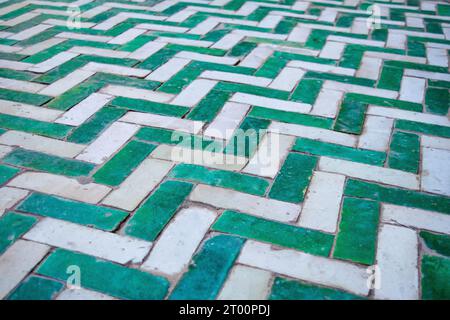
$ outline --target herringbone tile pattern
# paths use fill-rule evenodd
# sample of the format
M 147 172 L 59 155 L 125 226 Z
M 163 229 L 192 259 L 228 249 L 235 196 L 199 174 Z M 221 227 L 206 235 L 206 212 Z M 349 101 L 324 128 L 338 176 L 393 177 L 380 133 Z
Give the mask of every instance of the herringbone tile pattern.
M 175 0 L 151 1 L 93 0 L 2 0 L 0 12 L 0 298 L 9 299 L 450 299 L 450 142 L 449 93 L 450 6 L 447 1 L 392 0 L 375 1 L 353 0 Z

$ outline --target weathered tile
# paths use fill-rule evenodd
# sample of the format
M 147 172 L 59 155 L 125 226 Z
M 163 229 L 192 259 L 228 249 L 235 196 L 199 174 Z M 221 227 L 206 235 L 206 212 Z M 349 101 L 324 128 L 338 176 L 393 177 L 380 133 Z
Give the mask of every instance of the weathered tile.
M 84 225 L 91 226 L 101 229 L 110 231 L 115 229 L 119 224 L 128 214 L 125 212 L 105 207 L 97 206 L 65 199 L 53 196 L 45 195 L 34 193 L 19 205 L 17 209 L 21 211 L 68 221 Z
M 372 265 L 375 258 L 375 250 L 378 226 L 380 208 L 377 202 L 353 198 L 345 198 L 344 200 L 341 215 L 341 220 L 335 246 L 333 253 L 333 257 L 365 264 Z
M 186 272 L 172 292 L 169 298 L 173 300 L 188 299 L 199 299 L 208 300 L 216 298 L 222 285 L 226 278 L 228 273 L 239 253 L 244 242 L 242 238 L 220 235 L 207 240 L 200 251 L 195 255 L 187 273 Z
M 166 294 L 169 286 L 168 282 L 165 278 L 152 275 L 135 269 L 129 268 L 106 261 L 90 256 L 61 249 L 56 249 L 39 267 L 35 273 L 65 281 L 66 281 L 71 274 L 66 272 L 67 268 L 72 265 L 77 265 L 81 271 L 80 283 L 82 287 L 104 293 L 118 298 L 127 299 L 140 299 L 145 300 L 162 299 Z M 89 273 L 83 276 L 82 270 L 89 270 Z M 114 277 L 110 276 L 114 273 Z
M 213 230 L 234 234 L 244 237 L 276 244 L 282 246 L 296 249 L 318 255 L 328 256 L 333 242 L 333 236 L 320 232 L 268 220 L 263 219 L 232 211 L 225 211 L 219 218 L 212 227 Z

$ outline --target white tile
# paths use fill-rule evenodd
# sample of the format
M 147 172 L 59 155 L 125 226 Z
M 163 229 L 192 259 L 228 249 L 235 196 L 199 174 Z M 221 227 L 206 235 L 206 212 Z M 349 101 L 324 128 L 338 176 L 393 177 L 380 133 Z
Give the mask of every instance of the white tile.
M 25 239 L 46 244 L 52 246 L 79 252 L 100 258 L 123 264 L 132 263 L 138 263 L 142 261 L 149 251 L 151 247 L 151 242 L 145 241 L 95 229 L 64 221 L 50 218 L 44 218 L 23 236 Z
M 437 149 L 431 148 L 422 148 L 422 159 L 421 182 L 421 189 L 427 192 L 435 193 L 446 196 L 450 196 L 450 150 Z
M 167 43 L 161 42 L 150 41 L 133 52 L 128 55 L 127 58 L 131 59 L 144 60 L 146 59 L 167 45 Z
M 1 188 L 0 189 L 0 216 L 2 216 L 6 211 L 28 195 L 29 192 L 25 190 L 8 187 L 3 187 Z
M 28 39 L 52 27 L 51 25 L 41 24 L 39 24 L 32 27 L 27 28 L 22 31 L 17 33 L 12 36 L 8 38 L 11 39 L 21 41 Z
M 61 52 L 48 59 L 29 68 L 28 71 L 34 72 L 37 73 L 45 73 L 71 60 L 79 55 L 79 54 L 66 51 L 65 52 Z
M 360 148 L 378 151 L 385 152 L 387 151 L 389 144 L 390 137 L 393 126 L 393 119 L 383 117 L 367 115 L 365 121 L 363 131 L 359 138 L 358 147 Z
M 272 55 L 273 51 L 273 49 L 267 46 L 264 46 L 260 45 L 254 49 L 248 54 L 245 57 L 239 64 L 239 66 L 253 68 L 259 68 L 265 61 L 268 58 Z
M 82 288 L 75 288 L 73 289 L 66 289 L 59 294 L 56 299 L 57 300 L 115 300 L 115 298 L 109 296 L 104 294 L 89 290 Z
M 232 82 L 236 83 L 247 84 L 255 86 L 260 86 L 265 87 L 273 80 L 269 78 L 259 77 L 235 73 L 218 71 L 205 71 L 199 76 L 202 78 L 221 81 Z
M 437 212 L 408 207 L 392 205 L 383 203 L 382 206 L 382 213 L 381 218 L 383 222 L 400 225 L 401 226 L 427 230 L 442 233 L 450 234 L 450 215 Z
M 363 58 L 361 62 L 360 67 L 356 73 L 356 77 L 367 78 L 367 79 L 376 80 L 379 78 L 380 73 L 383 60 L 378 58 L 364 57 Z
M 114 96 L 118 96 L 135 99 L 139 99 L 146 100 L 154 102 L 158 102 L 165 103 L 169 101 L 173 98 L 173 95 L 161 92 L 157 92 L 150 90 L 124 86 L 118 85 L 108 85 L 100 90 L 101 93 L 110 95 Z
M 363 55 L 367 57 L 378 58 L 384 60 L 389 60 L 400 61 L 418 63 L 425 63 L 428 61 L 424 58 L 420 57 L 407 56 L 400 54 L 384 52 L 376 51 L 366 51 Z
M 404 76 L 409 76 L 421 78 L 436 80 L 450 81 L 450 74 L 446 73 L 443 73 L 426 71 L 411 69 L 404 69 Z
M 111 44 L 123 45 L 131 41 L 136 38 L 140 35 L 146 32 L 146 30 L 145 29 L 131 28 L 126 31 L 120 34 L 109 41 L 108 43 Z
M 353 76 L 355 75 L 355 71 L 354 69 L 332 66 L 334 65 L 329 65 L 325 64 L 308 62 L 306 61 L 294 60 L 289 62 L 288 62 L 287 66 L 289 67 L 298 68 L 305 70 L 306 70 L 329 73 L 336 74 L 344 75 Z
M 108 104 L 114 97 L 110 95 L 99 93 L 93 93 L 71 108 L 55 121 L 57 123 L 75 126 L 81 125 L 104 106 Z
M 399 49 L 404 50 L 406 49 L 406 43 L 407 39 L 406 35 L 392 32 L 391 30 L 388 34 L 386 45 L 387 48 Z
M 323 48 L 322 48 L 321 52 L 319 56 L 321 58 L 338 60 L 342 58 L 341 57 L 345 48 L 345 44 L 341 42 L 327 41 Z
M 376 258 L 379 269 L 380 277 L 380 288 L 374 290 L 375 298 L 380 299 L 419 299 L 418 260 L 418 241 L 416 232 L 407 228 L 385 224 L 382 226 L 378 235 L 378 246 Z
M 5 298 L 9 292 L 17 286 L 25 277 L 44 257 L 50 249 L 48 246 L 42 244 L 21 240 L 17 240 L 14 244 L 7 249 L 0 257 L 0 274 L 2 275 L 0 278 L 0 299 Z
M 319 116 L 331 118 L 335 118 L 338 112 L 344 93 L 341 91 L 332 90 L 328 89 L 322 89 L 319 94 L 316 100 L 310 113 L 311 114 Z
M 369 115 L 381 116 L 389 118 L 406 120 L 426 123 L 431 124 L 440 125 L 450 127 L 450 120 L 445 116 L 441 116 L 410 111 L 393 108 L 374 106 L 369 106 L 367 113 Z
M 448 67 L 448 57 L 447 50 L 443 48 L 427 48 L 426 51 L 428 62 L 431 65 L 443 67 Z
M 142 69 L 123 66 L 111 64 L 92 62 L 90 62 L 81 68 L 84 70 L 97 73 L 97 72 L 108 73 L 122 76 L 135 77 L 142 78 L 148 75 L 152 71 L 150 70 Z
M 70 158 L 74 157 L 80 153 L 85 147 L 85 145 L 78 144 L 64 141 L 28 133 L 24 132 L 11 130 L 7 132 L 0 136 L 0 144 L 8 145 L 13 146 L 19 146 L 25 149 L 46 153 L 57 156 Z
M 360 295 L 367 295 L 369 291 L 367 284 L 367 279 L 368 275 L 365 267 L 360 266 L 338 260 L 308 254 L 295 250 L 274 248 L 269 244 L 262 243 L 251 240 L 247 240 L 238 259 L 238 262 L 244 264 L 310 282 L 328 286 L 340 288 Z
M 189 107 L 192 107 L 196 105 L 208 94 L 210 90 L 212 90 L 217 83 L 217 81 L 208 80 L 204 79 L 197 79 L 192 82 L 178 94 L 175 99 L 172 100 L 171 104 Z
M 212 44 L 211 48 L 226 50 L 230 50 L 231 49 L 241 41 L 244 37 L 243 35 L 233 34 L 234 33 L 229 33 L 223 37 L 213 45 Z
M 148 30 L 157 31 L 161 31 L 175 33 L 184 33 L 190 29 L 188 28 L 175 26 L 160 24 L 146 23 L 142 23 L 144 24 L 140 24 L 136 25 L 136 28 Z
M 250 105 L 242 104 L 241 103 L 227 102 L 216 117 L 203 132 L 204 136 L 216 138 L 226 140 L 228 141 L 232 136 L 235 130 L 241 122 L 245 117 L 247 113 L 250 108 Z
M 3 158 L 13 150 L 13 148 L 8 146 L 0 145 L 0 159 L 2 159 Z M 0 136 L 1 138 L 1 134 Z
M 424 79 L 404 76 L 402 79 L 400 93 L 400 99 L 411 102 L 420 103 L 424 100 L 426 80 Z
M 299 103 L 290 101 L 264 97 L 262 96 L 244 93 L 237 92 L 231 97 L 230 101 L 257 106 L 280 110 L 293 112 L 306 113 L 310 111 L 311 105 L 303 103 Z
M 152 72 L 144 79 L 149 80 L 150 80 L 162 82 L 168 81 L 169 79 L 183 69 L 183 68 L 191 61 L 187 59 L 175 58 L 171 58 L 170 60 Z
M 201 40 L 193 40 L 184 38 L 166 37 L 159 37 L 154 41 L 165 43 L 193 46 L 198 47 L 210 47 L 213 43 L 213 42 Z M 208 59 L 205 57 L 203 57 L 203 59 Z M 199 57 L 200 58 L 201 57 L 197 55 L 197 57 Z M 210 56 L 208 57 L 212 57 L 214 56 Z M 204 55 L 207 56 L 209 55 Z
M 295 136 L 337 144 L 353 147 L 356 145 L 356 136 L 331 130 L 323 129 L 315 127 L 306 126 L 294 124 L 284 123 L 273 121 L 267 130 L 271 132 L 276 132 L 288 135 L 293 135 Z
M 306 72 L 302 70 L 297 68 L 293 68 L 285 67 L 281 71 L 269 86 L 269 88 L 287 91 L 292 91 L 298 83 L 302 78 Z
M 319 170 L 329 172 L 339 173 L 348 176 L 365 180 L 373 181 L 409 189 L 418 190 L 419 188 L 419 180 L 417 175 L 403 171 L 354 162 L 326 157 L 321 157 L 319 161 Z
M 285 222 L 293 221 L 297 218 L 302 206 L 294 204 L 252 195 L 227 189 L 199 184 L 194 189 L 190 196 L 190 200 L 209 204 L 219 208 L 239 210 L 239 211 L 264 218 Z M 214 194 L 214 198 L 210 196 Z
M 90 77 L 95 74 L 95 72 L 85 71 L 80 69 L 72 72 L 66 76 L 54 82 L 39 92 L 39 94 L 53 96 L 57 96 L 62 94 L 86 80 Z
M 297 42 L 301 43 L 305 43 L 309 37 L 310 33 L 311 33 L 311 29 L 306 27 L 295 27 L 290 33 L 287 39 L 289 41 Z
M 147 195 L 156 187 L 172 168 L 174 164 L 170 162 L 162 160 L 149 158 L 143 161 L 122 183 L 117 189 L 112 192 L 103 200 L 103 204 L 119 208 L 130 211 L 134 210 Z
M 235 156 L 231 154 L 224 153 L 222 147 L 218 151 L 219 148 L 214 149 L 215 144 L 211 144 L 211 148 L 206 147 L 204 150 L 200 149 L 192 149 L 191 146 L 192 140 L 188 139 L 182 141 L 181 145 L 173 146 L 161 144 L 151 154 L 152 158 L 162 159 L 178 163 L 186 163 L 199 165 L 224 170 L 237 171 L 241 170 L 247 162 L 246 157 Z
M 149 271 L 159 272 L 171 276 L 178 274 L 184 270 L 188 265 L 195 251 L 216 218 L 216 212 L 209 209 L 193 206 L 185 209 L 182 209 L 165 229 L 159 238 L 146 261 L 142 264 L 142 268 Z
M 175 57 L 206 62 L 221 64 L 229 65 L 233 65 L 237 62 L 240 61 L 236 58 L 228 57 L 216 56 L 204 54 L 197 53 L 189 51 L 179 51 L 175 56 Z
M 450 138 L 445 138 L 433 136 L 422 135 L 421 138 L 421 145 L 422 147 L 439 149 L 450 150 Z
M 242 171 L 243 172 L 265 177 L 274 178 L 278 173 L 281 167 L 283 161 L 288 154 L 295 140 L 295 137 L 286 135 L 278 134 L 274 132 L 269 132 L 264 135 L 256 151 L 249 161 L 247 165 Z
M 336 232 L 340 209 L 341 201 L 343 193 L 345 181 L 345 176 L 326 172 L 315 171 L 308 189 L 305 199 L 303 203 L 303 207 L 298 224 L 299 226 L 312 229 L 319 230 L 332 233 Z
M 0 68 L 4 68 L 6 69 L 23 71 L 26 70 L 32 66 L 34 65 L 30 63 L 28 63 L 17 61 L 13 61 L 5 59 L 0 59 Z
M 353 93 L 357 93 L 366 95 L 370 95 L 385 98 L 396 99 L 398 95 L 397 91 L 374 88 L 346 83 L 334 81 L 326 80 L 323 85 L 321 89 L 329 89 L 336 90 Z
M 182 119 L 175 117 L 165 116 L 148 113 L 145 113 L 130 111 L 119 120 L 125 122 L 137 124 L 145 126 L 149 126 L 162 128 L 190 133 L 195 134 L 199 132 L 203 125 L 203 123 L 199 121 L 195 121 L 186 119 Z
M 127 142 L 138 130 L 139 126 L 127 123 L 115 122 L 109 127 L 80 154 L 76 158 L 76 159 L 94 163 L 97 164 L 102 164 Z
M 8 183 L 8 186 L 16 187 L 40 192 L 50 194 L 94 204 L 99 202 L 111 189 L 106 186 L 94 183 L 82 184 L 75 179 L 53 174 L 38 172 L 24 172 L 16 177 Z
M 46 86 L 42 84 L 26 81 L 18 80 L 7 78 L 0 77 L 0 88 L 2 89 L 6 89 L 24 92 L 32 93 L 36 93 L 41 90 L 43 90 Z
M 49 122 L 54 120 L 59 117 L 62 113 L 62 111 L 40 107 L 35 106 L 16 102 L 5 100 L 0 100 L 0 113 L 5 114 L 37 120 L 41 121 L 45 121 Z
M 241 265 L 236 265 L 231 271 L 229 276 L 224 285 L 218 297 L 218 300 L 266 300 L 269 293 L 271 281 L 271 273 L 267 271 Z

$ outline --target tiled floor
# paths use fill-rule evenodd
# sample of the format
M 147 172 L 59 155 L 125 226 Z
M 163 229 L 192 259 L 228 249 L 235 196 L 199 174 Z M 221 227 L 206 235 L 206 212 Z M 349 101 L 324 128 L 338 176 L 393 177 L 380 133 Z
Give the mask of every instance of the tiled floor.
M 86 0 L 70 1 L 0 0 L 0 298 L 14 299 L 450 299 L 450 143 L 449 92 L 450 6 L 447 1 L 385 0 L 371 6 L 371 1 L 349 0 L 178 0 L 150 1 Z

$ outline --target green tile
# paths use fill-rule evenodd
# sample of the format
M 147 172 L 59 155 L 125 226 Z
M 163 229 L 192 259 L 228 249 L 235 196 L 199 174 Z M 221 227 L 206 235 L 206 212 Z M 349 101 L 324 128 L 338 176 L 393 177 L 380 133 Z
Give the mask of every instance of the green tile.
M 418 112 L 422 112 L 423 110 L 422 104 L 409 102 L 407 101 L 392 99 L 380 97 L 361 94 L 353 93 L 347 93 L 346 96 L 347 99 L 354 100 L 358 101 L 362 103 L 374 105 L 400 109 L 414 111 Z
M 185 114 L 190 110 L 189 108 L 180 106 L 161 103 L 143 100 L 121 97 L 116 97 L 110 104 L 114 106 L 124 108 L 130 110 L 141 112 L 152 113 L 161 115 L 177 117 L 181 117 Z
M 350 147 L 304 138 L 297 138 L 296 143 L 291 150 L 316 155 L 332 157 L 343 159 L 351 161 L 365 163 L 379 166 L 383 166 L 386 157 L 386 153 L 363 149 L 358 149 Z
M 306 252 L 317 255 L 328 256 L 334 241 L 334 236 L 314 230 L 294 226 L 282 223 L 264 219 L 242 213 L 231 211 L 225 211 L 211 228 L 214 230 L 234 234 L 244 237 L 279 245 L 285 247 L 297 249 Z
M 426 210 L 435 211 L 450 214 L 450 198 L 442 196 L 428 194 L 410 190 L 384 186 L 379 184 L 366 182 L 352 179 L 348 179 L 344 193 L 345 195 L 353 197 L 366 198 L 382 202 L 385 202 L 398 205 L 418 208 Z
M 271 98 L 284 100 L 288 100 L 289 93 L 285 91 L 262 87 L 258 86 L 254 86 L 245 84 L 240 84 L 228 82 L 219 82 L 214 89 L 232 93 L 239 92 L 256 95 Z
M 165 129 L 159 128 L 147 127 L 143 127 L 136 133 L 136 138 L 143 140 L 160 144 L 179 145 L 181 144 L 184 147 L 189 147 L 193 149 L 207 149 L 211 151 L 221 152 L 223 148 L 223 143 L 220 141 L 207 138 L 200 135 L 193 135 L 184 132 Z
M 53 278 L 65 281 L 72 275 L 66 272 L 69 266 L 75 265 L 80 268 L 80 286 L 84 288 L 100 292 L 115 297 L 123 299 L 135 299 L 144 300 L 163 299 L 168 291 L 169 283 L 165 278 L 131 268 L 126 267 L 94 257 L 61 249 L 56 249 L 43 263 L 37 270 L 37 273 Z
M 270 300 L 355 300 L 364 299 L 363 297 L 357 296 L 340 290 L 322 287 L 317 286 L 298 281 L 289 280 L 284 278 L 276 277 L 269 297 Z
M 262 138 L 265 134 L 267 129 L 270 124 L 270 120 L 261 119 L 250 117 L 246 117 L 241 124 L 238 131 L 236 131 L 230 139 L 224 151 L 228 154 L 233 154 L 237 156 L 247 157 L 251 157 L 256 150 Z
M 334 130 L 354 134 L 361 134 L 365 117 L 365 113 L 367 108 L 367 104 L 361 102 L 353 99 L 345 98 L 341 105 L 340 110 L 338 115 L 334 126 Z
M 314 104 L 316 99 L 320 92 L 324 80 L 310 79 L 303 79 L 297 86 L 291 96 L 291 100 L 305 103 L 310 104 Z
M 450 99 L 449 90 L 444 88 L 445 89 L 437 88 L 428 88 L 426 91 L 425 104 L 428 112 L 445 116 L 448 113 L 450 105 Z
M 20 117 L 3 114 L 0 114 L 0 127 L 11 130 L 17 130 L 26 132 L 45 136 L 53 138 L 64 138 L 68 134 L 72 127 L 65 125 L 56 123 L 40 121 L 27 118 Z
M 0 164 L 0 185 L 4 184 L 5 183 L 11 179 L 20 171 L 19 169 L 4 165 Z
M 420 236 L 424 241 L 426 245 L 429 249 L 433 250 L 437 253 L 445 256 L 450 257 L 450 236 L 446 235 L 430 233 L 431 232 L 421 231 Z
M 201 100 L 197 106 L 195 106 L 187 116 L 187 120 L 188 119 L 207 122 L 211 122 L 220 111 L 224 105 L 229 99 L 233 93 L 213 89 Z
M 371 265 L 374 263 L 375 255 L 380 206 L 378 202 L 345 197 L 341 213 L 341 218 L 333 256 L 335 258 L 342 259 L 364 264 Z
M 20 284 L 7 298 L 9 300 L 50 300 L 55 298 L 57 294 L 61 291 L 64 286 L 61 282 L 56 281 L 35 276 L 30 276 Z
M 317 162 L 317 157 L 302 154 L 290 153 L 287 157 L 277 176 L 274 181 L 268 197 L 279 200 L 296 203 L 303 201 L 306 190 L 309 184 L 315 167 Z
M 106 207 L 98 206 L 76 201 L 65 199 L 59 197 L 35 193 L 32 194 L 16 208 L 21 211 L 68 221 L 87 226 L 91 226 L 100 229 L 110 231 L 115 230 L 120 223 L 127 217 L 128 213 L 123 211 Z
M 188 270 L 177 284 L 169 297 L 172 300 L 210 300 L 216 298 L 222 285 L 226 279 L 227 275 L 238 255 L 244 242 L 244 239 L 230 236 L 220 235 L 212 238 L 205 242 L 201 250 L 193 258 Z
M 303 114 L 295 112 L 291 112 L 260 107 L 256 107 L 258 106 L 252 108 L 248 115 L 252 117 L 278 121 L 303 125 L 328 129 L 332 127 L 333 120 L 329 118 L 325 118 Z
M 3 161 L 10 164 L 47 172 L 63 175 L 76 177 L 77 176 L 86 176 L 94 169 L 94 164 L 71 159 L 67 159 L 38 152 L 22 149 L 16 149 L 5 157 Z
M 181 179 L 216 186 L 232 189 L 243 192 L 258 195 L 264 195 L 265 192 L 269 184 L 267 180 L 253 176 L 230 171 L 211 169 L 196 165 L 188 164 L 178 164 L 171 172 L 169 176 L 177 179 Z
M 27 104 L 36 105 L 41 105 L 45 103 L 51 99 L 51 97 L 42 95 L 25 92 L 11 90 L 5 89 L 0 89 L 0 99 L 8 100 Z
M 390 150 L 388 158 L 388 165 L 390 168 L 397 169 L 413 173 L 417 173 L 419 169 L 420 163 L 420 137 L 416 134 L 398 131 L 395 131 L 392 137 L 390 145 Z
M 385 89 L 389 90 L 398 91 L 400 90 L 401 81 L 403 76 L 403 69 L 393 67 L 385 66 L 382 70 L 379 82 L 377 87 L 381 89 Z
M 126 113 L 126 110 L 112 107 L 105 107 L 98 111 L 95 115 L 78 127 L 69 135 L 67 140 L 71 142 L 83 144 L 88 144 L 94 140 L 102 131 Z
M 133 171 L 154 149 L 155 145 L 150 144 L 133 140 L 125 145 L 114 157 L 103 165 L 93 176 L 94 181 L 99 183 L 113 186 L 117 186 L 129 176 Z
M 450 127 L 442 126 L 411 121 L 405 120 L 395 120 L 395 128 L 397 129 L 415 132 L 436 136 L 447 138 L 450 138 Z
M 450 259 L 442 258 L 441 257 L 424 255 L 422 259 L 421 269 L 422 275 L 421 281 L 422 293 L 422 299 L 427 300 L 450 300 L 450 288 L 449 284 L 450 276 Z
M 38 219 L 34 217 L 16 213 L 12 212 L 7 212 L 0 220 L 0 255 L 13 243 L 20 237 L 30 229 L 36 223 Z
M 172 181 L 167 181 L 161 184 L 127 222 L 124 229 L 125 234 L 135 237 L 150 241 L 155 240 L 159 234 L 175 213 L 179 207 L 192 190 L 193 186 L 192 184 L 186 182 Z

